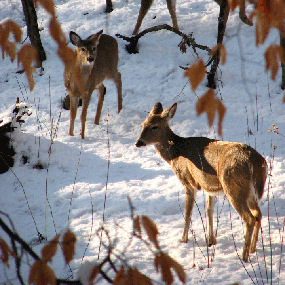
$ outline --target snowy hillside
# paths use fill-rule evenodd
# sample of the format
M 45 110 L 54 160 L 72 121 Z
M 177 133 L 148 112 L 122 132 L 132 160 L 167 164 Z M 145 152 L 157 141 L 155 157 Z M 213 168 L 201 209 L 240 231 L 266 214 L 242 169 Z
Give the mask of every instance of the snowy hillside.
M 24 74 L 17 74 L 17 62 L 11 63 L 8 58 L 0 61 L 0 117 L 13 105 L 17 97 L 30 104 L 32 115 L 25 118 L 26 122 L 14 133 L 14 145 L 17 152 L 15 166 L 9 171 L 0 175 L 0 210 L 10 216 L 19 235 L 29 243 L 36 240 L 39 233 L 49 240 L 69 227 L 77 236 L 75 259 L 66 267 L 62 255 L 58 252 L 51 264 L 58 278 L 78 279 L 77 271 L 81 264 L 87 261 L 97 261 L 100 241 L 95 234 L 103 222 L 111 237 L 118 239 L 117 248 L 123 250 L 129 240 L 126 232 L 132 233 L 128 195 L 135 209 L 135 214 L 146 215 L 156 223 L 159 231 L 159 243 L 166 252 L 184 267 L 187 277 L 187 284 L 277 284 L 285 284 L 284 228 L 285 210 L 285 106 L 282 102 L 283 92 L 280 88 L 282 74 L 278 73 L 276 82 L 271 81 L 270 74 L 265 73 L 264 51 L 266 46 L 279 40 L 278 33 L 272 30 L 264 46 L 255 47 L 255 29 L 241 24 L 237 12 L 230 15 L 224 41 L 228 55 L 226 65 L 220 67 L 217 97 L 222 99 L 227 111 L 223 124 L 223 138 L 218 137 L 216 120 L 213 129 L 209 129 L 205 114 L 197 118 L 195 108 L 196 101 L 207 89 L 205 80 L 194 95 L 181 67 L 190 65 L 197 57 L 190 47 L 184 55 L 178 48 L 181 37 L 166 30 L 148 34 L 139 40 L 139 54 L 131 55 L 125 51 L 125 42 L 118 38 L 120 62 L 119 67 L 122 76 L 123 94 L 123 110 L 117 115 L 117 95 L 115 85 L 111 82 L 105 82 L 107 89 L 99 127 L 93 124 L 97 103 L 96 91 L 92 97 L 87 116 L 85 139 L 80 138 L 80 107 L 75 124 L 75 137 L 68 136 L 69 122 L 69 111 L 61 109 L 61 100 L 66 96 L 63 81 L 63 65 L 56 53 L 57 46 L 48 33 L 49 15 L 40 7 L 37 12 L 43 45 L 47 54 L 43 75 L 38 72 L 34 75 L 36 84 L 33 92 L 29 91 L 28 83 Z M 202 190 L 197 195 L 189 235 L 190 241 L 185 244 L 179 242 L 183 232 L 184 220 L 184 189 L 166 162 L 162 160 L 151 146 L 139 149 L 134 146 L 140 132 L 142 123 L 156 102 L 161 102 L 165 109 L 177 101 L 178 107 L 175 117 L 169 122 L 172 130 L 180 136 L 201 136 L 246 143 L 253 147 L 266 158 L 269 168 L 269 175 L 261 205 L 263 219 L 256 254 L 250 255 L 250 263 L 244 263 L 240 259 L 244 238 L 244 226 L 241 219 L 223 195 L 217 196 L 214 223 L 217 232 L 217 245 L 208 249 L 205 239 L 206 216 L 205 211 L 206 201 Z M 108 34 L 113 36 L 117 33 L 130 36 L 135 25 L 140 4 L 140 0 L 114 0 L 114 11 L 107 16 L 103 12 L 105 8 L 105 0 L 55 0 L 58 19 L 67 37 L 71 29 L 84 38 L 102 29 Z M 197 43 L 211 47 L 216 44 L 217 24 L 219 9 L 217 3 L 207 0 L 177 0 L 177 16 L 180 30 L 186 34 L 192 33 Z M 163 284 L 160 274 L 156 273 L 152 255 L 146 247 L 138 241 L 126 252 L 130 263 L 159 284 Z M 0 22 L 11 19 L 20 25 L 26 39 L 26 29 L 20 0 L 1 0 L 0 5 Z M 141 29 L 161 24 L 172 24 L 165 1 L 156 0 L 143 22 Z M 18 284 L 14 262 L 10 261 L 10 270 L 0 263 L 0 283 Z M 23 258 L 22 274 L 27 283 L 30 260 Z M 44 244 L 33 243 L 33 249 L 39 254 Z M 197 49 L 198 56 L 207 61 L 207 52 Z M 279 134 L 268 132 L 273 123 L 279 130 Z M 0 228 L 0 238 L 10 240 Z M 107 284 L 101 278 L 97 284 Z M 36 169 L 39 162 L 44 169 Z M 176 275 L 175 284 L 180 284 Z

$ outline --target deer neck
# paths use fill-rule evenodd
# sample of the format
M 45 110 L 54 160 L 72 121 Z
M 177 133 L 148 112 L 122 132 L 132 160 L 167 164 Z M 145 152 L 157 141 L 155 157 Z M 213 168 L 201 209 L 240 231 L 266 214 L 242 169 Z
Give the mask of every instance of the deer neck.
M 180 137 L 174 134 L 170 128 L 164 134 L 164 135 L 160 142 L 156 143 L 155 146 L 156 151 L 161 155 L 161 157 L 169 163 L 176 157 L 177 157 L 177 143 L 180 138 Z

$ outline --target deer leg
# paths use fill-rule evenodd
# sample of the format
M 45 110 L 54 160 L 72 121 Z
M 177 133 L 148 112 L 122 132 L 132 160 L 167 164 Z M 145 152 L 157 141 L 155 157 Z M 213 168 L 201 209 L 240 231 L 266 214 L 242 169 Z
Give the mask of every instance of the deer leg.
M 81 138 L 84 139 L 85 137 L 85 126 L 87 114 L 87 111 L 89 104 L 91 96 L 85 96 L 87 97 L 83 99 L 83 103 L 81 115 Z
M 257 245 L 259 231 L 261 227 L 262 214 L 260 210 L 259 206 L 256 200 L 253 198 L 254 200 L 251 202 L 249 204 L 250 209 L 252 214 L 255 218 L 252 240 L 251 239 L 250 250 L 249 248 L 250 253 L 254 253 L 256 250 L 256 243 Z
M 98 101 L 96 114 L 94 122 L 94 124 L 99 125 L 101 115 L 101 111 L 103 106 L 104 98 L 106 91 L 105 85 L 101 84 L 98 89 Z
M 120 71 L 119 73 L 118 71 L 114 79 L 115 84 L 117 89 L 118 97 L 118 112 L 119 114 L 122 109 L 122 84 Z
M 141 0 L 141 6 L 140 8 L 138 17 L 137 22 L 135 28 L 133 32 L 133 35 L 137 35 L 139 30 L 142 23 L 143 18 L 144 18 L 147 13 L 153 2 L 153 0 Z
M 213 218 L 214 206 L 215 202 L 214 201 L 214 197 L 207 195 L 206 208 L 206 212 L 208 220 L 209 227 L 208 232 L 208 238 L 207 240 L 208 246 L 211 246 L 216 244 L 216 239 L 214 235 L 213 226 Z
M 70 100 L 70 123 L 69 134 L 70 136 L 74 136 L 74 124 L 77 113 L 78 102 L 78 98 L 73 96 L 70 96 L 69 94 Z
M 227 0 L 222 0 L 221 4 L 220 5 L 220 10 L 218 24 L 218 31 L 217 44 L 222 44 L 225 31 L 229 13 L 229 8 Z M 216 86 L 215 77 L 219 62 L 219 51 L 216 51 L 218 52 L 214 55 L 214 59 L 209 73 L 207 77 L 208 82 L 207 86 L 210 88 L 214 88 L 215 90 Z
M 176 9 L 176 0 L 167 0 L 167 5 L 169 12 L 170 13 L 173 25 L 173 26 L 175 29 L 179 30 L 178 23 L 177 24 Z
M 185 187 L 185 205 L 184 220 L 185 218 L 184 231 L 182 237 L 181 242 L 188 242 L 188 235 L 191 218 L 193 208 L 195 199 L 195 191 L 194 189 L 190 189 Z

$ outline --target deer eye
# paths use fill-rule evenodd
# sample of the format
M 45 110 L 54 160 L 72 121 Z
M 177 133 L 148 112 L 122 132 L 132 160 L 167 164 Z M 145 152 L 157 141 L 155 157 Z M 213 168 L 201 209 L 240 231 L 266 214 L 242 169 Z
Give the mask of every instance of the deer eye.
M 92 49 L 93 53 L 96 49 L 96 47 L 93 47 Z
M 86 50 L 86 48 L 85 47 L 81 47 L 81 51 L 85 52 Z
M 156 131 L 158 128 L 158 126 L 152 126 L 151 129 L 152 131 Z

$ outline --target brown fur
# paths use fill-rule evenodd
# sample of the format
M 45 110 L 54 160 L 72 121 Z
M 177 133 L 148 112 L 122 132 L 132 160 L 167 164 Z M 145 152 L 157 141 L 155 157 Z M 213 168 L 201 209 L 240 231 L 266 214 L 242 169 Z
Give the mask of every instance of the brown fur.
M 214 203 L 213 196 L 221 191 L 225 193 L 233 207 L 240 215 L 244 221 L 246 226 L 245 244 L 243 248 L 242 259 L 247 262 L 249 254 L 255 251 L 258 234 L 261 224 L 262 215 L 259 206 L 259 201 L 262 196 L 267 174 L 267 164 L 264 158 L 253 148 L 245 144 L 234 142 L 227 142 L 211 139 L 204 137 L 192 137 L 186 138 L 180 137 L 173 133 L 167 122 L 175 115 L 177 105 L 176 103 L 163 112 L 161 103 L 157 103 L 153 108 L 148 117 L 142 124 L 142 131 L 136 143 L 137 147 L 153 144 L 156 150 L 161 156 L 165 160 L 169 163 L 173 171 L 185 188 L 185 220 L 184 231 L 182 237 L 182 242 L 188 242 L 188 234 L 191 215 L 195 199 L 196 190 L 202 189 L 206 192 L 207 202 L 206 212 L 209 224 L 209 228 L 208 245 L 216 244 L 216 239 L 213 232 L 213 211 Z
M 83 99 L 83 104 L 81 116 L 81 136 L 84 140 L 85 134 L 85 126 L 87 111 L 92 93 L 98 87 L 98 101 L 97 110 L 94 122 L 95 124 L 99 124 L 105 93 L 105 88 L 103 84 L 104 80 L 109 79 L 113 80 L 116 85 L 118 94 L 118 114 L 122 108 L 122 88 L 121 75 L 117 68 L 119 59 L 118 52 L 118 45 L 116 40 L 112 37 L 108 35 L 102 34 L 102 30 L 96 34 L 89 36 L 87 39 L 83 40 L 74 32 L 70 32 L 70 37 L 71 41 L 76 47 L 75 70 L 69 69 L 65 69 L 64 74 L 64 83 L 70 96 L 70 124 L 69 135 L 74 135 L 74 123 L 76 116 L 79 97 Z

